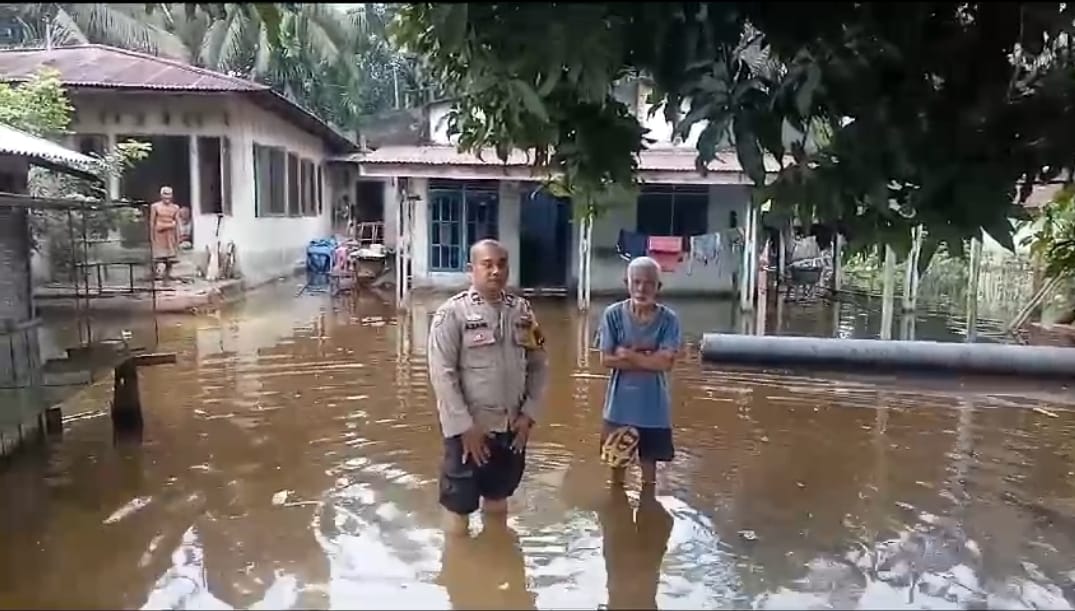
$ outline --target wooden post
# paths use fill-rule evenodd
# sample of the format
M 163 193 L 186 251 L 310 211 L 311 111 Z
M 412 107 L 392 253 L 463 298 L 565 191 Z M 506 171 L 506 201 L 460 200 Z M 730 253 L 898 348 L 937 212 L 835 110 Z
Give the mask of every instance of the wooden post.
M 971 239 L 969 258 L 967 297 L 967 318 L 966 341 L 971 342 L 975 341 L 978 315 L 978 291 L 980 275 L 982 242 L 979 236 Z
M 883 271 L 882 310 L 880 335 L 880 339 L 885 340 L 890 340 L 892 336 L 894 301 L 896 254 L 891 246 L 887 245 L 884 248 L 885 252 L 884 267 Z
M 114 369 L 114 388 L 111 415 L 114 429 L 118 431 L 133 431 L 140 430 L 143 425 L 143 420 L 141 408 L 137 366 L 134 359 L 126 359 Z
M 48 408 L 45 412 L 45 432 L 50 436 L 62 436 L 63 432 L 62 415 L 62 408 L 58 406 Z

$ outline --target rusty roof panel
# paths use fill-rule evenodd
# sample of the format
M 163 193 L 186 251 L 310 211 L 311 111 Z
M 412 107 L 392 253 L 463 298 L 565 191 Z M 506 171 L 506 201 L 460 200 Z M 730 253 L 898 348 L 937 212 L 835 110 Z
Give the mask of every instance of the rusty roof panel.
M 47 67 L 57 70 L 65 84 L 71 86 L 147 89 L 179 91 L 235 92 L 262 91 L 270 88 L 266 85 L 197 67 L 174 60 L 132 51 L 99 45 L 78 45 L 49 49 L 16 49 L 0 51 L 0 79 L 7 81 L 27 80 L 41 69 Z
M 267 85 L 194 66 L 170 59 L 102 45 L 77 45 L 50 49 L 18 49 L 0 50 L 0 82 L 26 81 L 42 68 L 49 67 L 57 70 L 64 85 L 73 87 L 171 92 L 234 93 L 247 95 L 254 102 L 272 111 L 283 115 L 303 128 L 324 138 L 337 150 L 347 152 L 357 148 L 349 138 L 308 110 L 274 91 Z

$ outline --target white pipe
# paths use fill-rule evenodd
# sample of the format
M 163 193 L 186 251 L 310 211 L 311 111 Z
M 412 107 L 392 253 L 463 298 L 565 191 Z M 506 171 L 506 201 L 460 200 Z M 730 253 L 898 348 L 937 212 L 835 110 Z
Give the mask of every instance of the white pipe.
M 978 317 L 978 293 L 980 274 L 982 242 L 979 236 L 971 239 L 970 249 L 967 297 L 967 318 L 966 341 L 973 342 L 976 337 L 976 329 Z
M 920 255 L 923 236 L 923 230 L 921 226 L 916 226 L 912 231 L 912 247 L 906 262 L 902 308 L 902 312 L 912 312 L 916 309 L 917 301 L 917 292 L 919 281 L 918 267 L 920 259 Z
M 593 256 L 592 239 L 594 219 L 591 214 L 587 224 L 587 250 L 586 273 L 586 305 L 588 310 L 591 303 L 592 281 L 592 260 Z
M 834 268 L 833 273 L 833 292 L 838 293 L 842 290 L 844 278 L 844 272 L 842 264 L 842 255 L 844 244 L 844 238 L 842 234 L 837 233 L 833 253 L 834 260 L 833 264 Z
M 749 312 L 753 310 L 754 292 L 754 273 L 756 269 L 755 261 L 756 251 L 755 241 L 756 235 L 754 231 L 755 208 L 753 203 L 748 203 L 745 218 L 745 224 L 743 232 L 744 238 L 742 261 L 742 269 L 740 287 L 740 307 L 743 312 Z
M 768 280 L 766 268 L 768 265 L 769 241 L 767 239 L 762 250 L 757 271 L 757 281 L 756 332 L 759 335 L 766 335 L 767 300 L 768 302 L 767 289 Z
M 880 335 L 880 339 L 884 340 L 888 340 L 892 338 L 894 299 L 896 255 L 895 252 L 891 246 L 885 245 L 885 251 L 884 268 L 883 272 L 882 311 Z
M 404 227 L 405 219 L 403 194 L 400 185 L 400 180 L 393 177 L 392 182 L 397 199 L 396 203 L 397 211 L 396 236 L 395 261 L 395 289 L 397 304 L 397 308 L 402 308 L 403 299 L 404 259 Z

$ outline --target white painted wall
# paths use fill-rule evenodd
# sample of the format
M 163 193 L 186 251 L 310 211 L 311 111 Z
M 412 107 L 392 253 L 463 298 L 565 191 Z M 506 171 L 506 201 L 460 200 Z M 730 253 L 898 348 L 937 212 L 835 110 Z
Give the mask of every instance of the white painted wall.
M 412 265 L 414 287 L 445 289 L 462 289 L 469 285 L 469 280 L 465 272 L 453 272 L 431 271 L 429 267 L 429 197 L 428 180 L 421 178 L 410 178 L 412 192 L 421 198 L 415 203 L 415 217 L 413 258 Z M 508 287 L 518 287 L 519 253 L 520 188 L 515 181 L 500 181 L 499 188 L 498 230 L 500 241 L 509 252 L 509 264 L 512 271 Z
M 593 237 L 595 249 L 608 249 L 609 253 L 594 253 L 591 281 L 594 294 L 623 292 L 623 274 L 627 263 L 613 253 L 620 228 L 635 230 L 637 207 L 634 203 L 611 210 L 595 223 Z M 465 288 L 469 282 L 465 272 L 442 272 L 429 270 L 429 201 L 428 180 L 420 178 L 411 178 L 412 191 L 420 197 L 415 204 L 414 249 L 412 267 L 415 287 L 449 290 Z M 691 275 L 686 272 L 686 261 L 674 272 L 664 273 L 664 292 L 673 294 L 714 293 L 734 293 L 733 273 L 738 269 L 739 260 L 732 254 L 729 243 L 725 240 L 720 262 L 708 266 L 694 265 Z M 500 240 L 508 251 L 512 274 L 508 286 L 517 287 L 521 262 L 519 234 L 521 185 L 513 181 L 501 181 L 500 186 L 499 232 Z M 710 185 L 708 218 L 710 231 L 716 232 L 728 228 L 730 212 L 735 210 L 742 224 L 750 194 L 747 187 L 734 185 Z M 578 235 L 577 226 L 572 233 L 570 268 L 567 275 L 570 285 L 577 282 L 577 261 Z M 386 224 L 389 215 L 386 209 Z
M 623 281 L 627 262 L 613 253 L 620 229 L 636 230 L 637 204 L 633 203 L 612 209 L 595 221 L 593 231 L 593 257 L 591 261 L 591 293 L 596 294 L 619 294 L 625 291 Z M 738 269 L 739 261 L 732 253 L 728 242 L 724 241 L 718 263 L 705 266 L 695 264 L 691 274 L 687 274 L 687 262 L 681 263 L 675 272 L 665 272 L 662 276 L 663 292 L 667 294 L 722 293 L 734 292 L 733 273 Z M 741 226 L 746 216 L 746 208 L 749 201 L 749 187 L 736 185 L 709 185 L 708 227 L 711 233 L 727 229 L 731 210 L 736 212 Z M 570 284 L 575 285 L 578 281 L 578 226 L 576 222 L 573 232 L 571 263 L 569 272 Z
M 330 156 L 321 138 L 302 129 L 238 96 L 222 95 L 187 95 L 140 93 L 95 92 L 73 95 L 76 113 L 72 128 L 76 134 L 106 134 L 112 143 L 118 135 L 206 136 L 229 137 L 231 150 L 232 216 L 222 219 L 219 239 L 236 244 L 238 267 L 248 285 L 256 285 L 292 272 L 304 259 L 306 246 L 310 240 L 330 235 L 331 202 L 336 198 L 325 159 Z M 252 147 L 255 142 L 263 145 L 281 146 L 323 166 L 323 212 L 315 217 L 259 218 L 255 216 Z M 203 252 L 215 239 L 217 217 L 200 213 L 197 180 L 191 181 L 195 252 Z M 196 148 L 192 146 L 192 180 L 197 178 Z M 162 121 L 165 111 L 172 117 L 168 125 Z
M 238 262 L 248 284 L 256 284 L 290 273 L 304 261 L 306 248 L 310 240 L 331 236 L 331 204 L 336 198 L 333 180 L 329 180 L 325 160 L 329 155 L 322 138 L 307 132 L 271 113 L 243 100 L 235 100 L 242 119 L 239 125 L 239 136 L 233 139 L 233 217 L 225 220 L 224 239 L 234 241 L 239 251 Z M 323 177 L 322 212 L 317 216 L 293 218 L 289 217 L 259 218 L 255 216 L 253 164 L 253 143 L 270 146 L 281 146 L 322 166 Z M 208 217 L 209 221 L 215 223 L 215 217 Z

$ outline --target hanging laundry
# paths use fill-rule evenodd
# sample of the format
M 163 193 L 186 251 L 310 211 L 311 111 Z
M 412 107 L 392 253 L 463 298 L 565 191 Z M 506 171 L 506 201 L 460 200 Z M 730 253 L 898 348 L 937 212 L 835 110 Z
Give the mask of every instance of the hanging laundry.
M 648 240 L 648 256 L 657 261 L 663 271 L 668 272 L 674 272 L 682 258 L 683 250 L 683 239 L 678 236 L 650 236 Z
M 647 255 L 648 238 L 645 234 L 620 229 L 616 246 L 618 252 L 623 259 L 629 261 L 634 258 Z
M 693 264 L 696 261 L 707 266 L 711 263 L 716 264 L 719 260 L 722 239 L 720 233 L 711 233 L 698 235 L 690 237 L 690 252 L 688 258 L 688 266 L 687 273 L 691 275 Z

